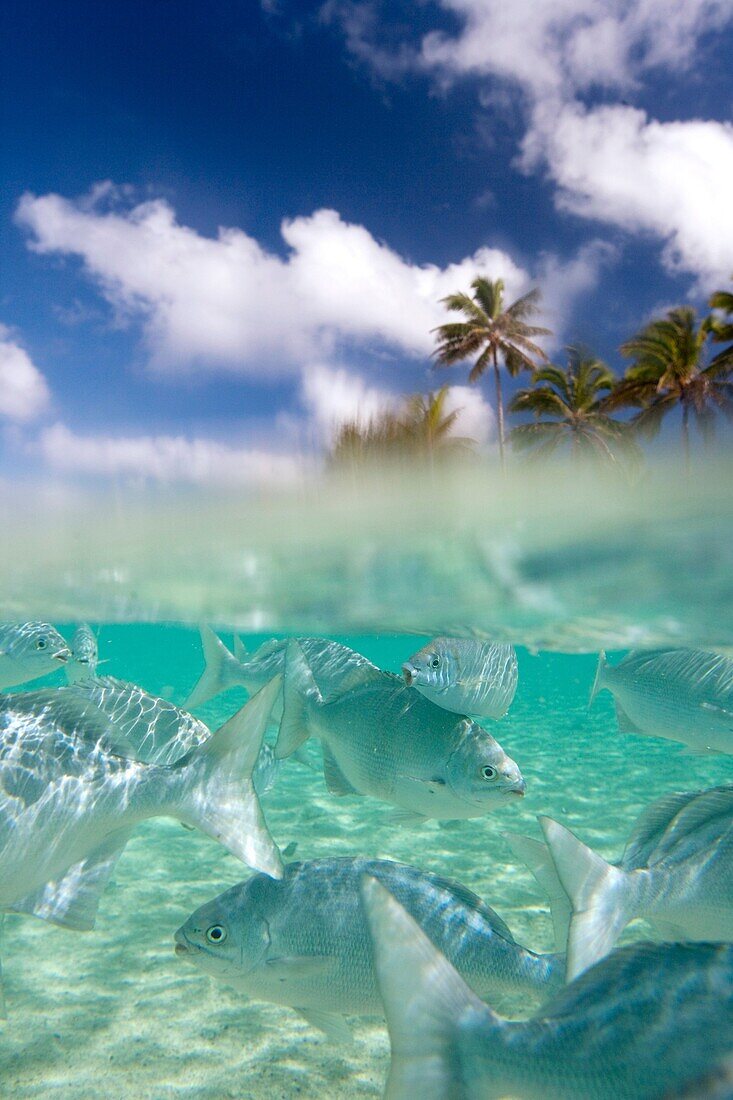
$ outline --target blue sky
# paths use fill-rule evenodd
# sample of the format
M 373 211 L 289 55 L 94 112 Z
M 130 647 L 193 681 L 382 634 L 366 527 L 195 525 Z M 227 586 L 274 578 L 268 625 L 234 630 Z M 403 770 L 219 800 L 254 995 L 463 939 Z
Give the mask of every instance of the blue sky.
M 286 481 L 302 464 L 300 454 L 326 445 L 339 419 L 383 407 L 398 393 L 455 380 L 468 434 L 491 438 L 491 390 L 465 388 L 466 370 L 432 371 L 430 327 L 443 319 L 439 297 L 468 285 L 475 272 L 505 278 L 509 298 L 540 284 L 557 357 L 568 340 L 583 340 L 620 370 L 617 346 L 656 311 L 687 300 L 699 305 L 733 273 L 733 131 L 731 127 L 733 10 L 728 0 L 562 0 L 445 0 L 435 3 L 150 0 L 146 3 L 6 0 L 0 15 L 3 143 L 0 152 L 0 471 L 161 480 L 246 480 L 268 474 Z

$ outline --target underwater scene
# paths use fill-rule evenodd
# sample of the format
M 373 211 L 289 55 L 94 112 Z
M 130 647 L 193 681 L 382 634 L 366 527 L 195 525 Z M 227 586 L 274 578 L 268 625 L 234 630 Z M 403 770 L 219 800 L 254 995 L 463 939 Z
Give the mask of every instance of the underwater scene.
M 733 1096 L 733 795 L 733 483 L 723 463 L 714 475 L 657 468 L 636 487 L 577 474 L 571 488 L 553 471 L 508 479 L 340 482 L 268 498 L 6 498 L 8 520 L 0 556 L 6 582 L 0 637 L 0 886 L 3 1018 L 0 1022 L 0 1095 L 128 1098 L 395 1097 Z

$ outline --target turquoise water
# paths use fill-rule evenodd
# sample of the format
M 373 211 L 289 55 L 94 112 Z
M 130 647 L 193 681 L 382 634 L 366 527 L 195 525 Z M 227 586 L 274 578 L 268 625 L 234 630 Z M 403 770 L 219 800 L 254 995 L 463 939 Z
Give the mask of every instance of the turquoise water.
M 495 469 L 482 478 L 447 485 L 425 480 L 315 487 L 298 498 L 182 498 L 10 491 L 0 484 L 4 521 L 0 552 L 0 620 L 47 619 L 70 638 L 75 621 L 87 619 L 99 630 L 100 672 L 128 680 L 181 704 L 203 669 L 197 622 L 211 622 L 230 646 L 235 627 L 250 648 L 276 633 L 315 633 L 337 638 L 393 672 L 432 634 L 453 629 L 516 643 L 520 684 L 509 714 L 490 729 L 524 773 L 528 793 L 485 818 L 401 829 L 386 820 L 390 807 L 368 798 L 330 796 L 320 774 L 288 761 L 262 805 L 280 848 L 297 843 L 297 858 L 361 855 L 396 859 L 464 882 L 500 913 L 519 941 L 539 951 L 553 948 L 547 901 L 502 837 L 503 830 L 539 836 L 536 814 L 555 816 L 607 858 L 618 858 L 637 813 L 665 791 L 700 788 L 731 779 L 730 757 L 691 757 L 672 743 L 619 733 L 608 692 L 586 707 L 601 646 L 612 659 L 634 645 L 700 645 L 731 653 L 733 635 L 733 470 L 725 462 L 688 477 L 663 464 L 634 486 L 550 471 L 499 481 Z M 95 931 L 75 934 L 29 918 L 6 916 L 2 954 L 9 1018 L 0 1025 L 0 1096 L 44 1097 L 52 1087 L 67 1100 L 107 1097 L 128 1100 L 379 1096 L 389 1063 L 385 1026 L 377 1019 L 355 1019 L 353 1047 L 337 1047 L 288 1009 L 249 1001 L 174 956 L 172 935 L 196 907 L 246 876 L 246 869 L 211 839 L 160 819 L 137 828 L 104 895 Z M 233 689 L 200 708 L 199 716 L 215 729 L 241 705 L 245 692 Z M 627 928 L 623 941 L 645 936 L 643 923 Z
M 338 1048 L 288 1009 L 249 1001 L 173 956 L 172 935 L 194 908 L 247 875 L 244 867 L 211 840 L 171 822 L 153 821 L 137 829 L 103 898 L 95 931 L 82 934 L 61 930 L 29 918 L 6 917 L 3 955 L 9 1015 L 0 1032 L 0 1063 L 4 1096 L 37 1097 L 56 1087 L 64 1097 L 180 1097 L 348 1097 L 380 1095 L 388 1063 L 386 1032 L 378 1019 L 355 1020 L 355 1045 Z M 289 762 L 263 804 L 272 833 L 282 847 L 297 841 L 297 858 L 357 854 L 392 858 L 456 878 L 477 892 L 505 918 L 518 940 L 538 950 L 552 950 L 552 933 L 545 901 L 528 872 L 517 863 L 501 834 L 504 829 L 539 835 L 534 815 L 542 811 L 565 822 L 606 857 L 618 857 L 633 819 L 650 800 L 667 791 L 711 784 L 731 778 L 729 758 L 690 758 L 668 743 L 618 733 L 609 694 L 600 695 L 589 712 L 587 699 L 597 663 L 594 655 L 535 654 L 519 647 L 519 691 L 508 716 L 490 728 L 520 766 L 527 782 L 527 797 L 487 817 L 443 826 L 433 823 L 417 828 L 399 828 L 384 821 L 389 808 L 372 799 L 330 797 L 320 775 Z M 134 681 L 180 703 L 203 668 L 197 630 L 176 625 L 99 625 L 100 671 Z M 421 642 L 419 635 L 342 635 L 337 638 L 394 672 Z M 213 727 L 221 723 L 247 696 L 236 688 L 202 707 L 199 714 Z M 642 937 L 642 923 L 627 929 L 624 940 Z M 256 646 L 267 635 L 245 635 L 247 645 Z M 71 625 L 58 625 L 69 636 Z

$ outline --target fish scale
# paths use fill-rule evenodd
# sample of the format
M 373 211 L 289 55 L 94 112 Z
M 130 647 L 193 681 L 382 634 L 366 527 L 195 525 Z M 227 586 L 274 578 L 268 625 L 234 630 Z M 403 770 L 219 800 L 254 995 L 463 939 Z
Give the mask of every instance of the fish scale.
M 280 881 L 259 874 L 219 896 L 196 911 L 176 934 L 177 952 L 207 972 L 251 996 L 317 1013 L 322 1026 L 334 1023 L 328 1015 L 380 1013 L 368 931 L 358 889 L 365 874 L 372 875 L 387 885 L 437 946 L 444 951 L 478 993 L 503 1000 L 508 996 L 528 995 L 535 1001 L 547 997 L 562 981 L 562 960 L 556 956 L 539 956 L 518 944 L 501 918 L 462 885 L 409 866 L 385 860 L 345 857 L 290 863 Z M 222 945 L 209 943 L 207 933 L 213 927 L 227 930 Z

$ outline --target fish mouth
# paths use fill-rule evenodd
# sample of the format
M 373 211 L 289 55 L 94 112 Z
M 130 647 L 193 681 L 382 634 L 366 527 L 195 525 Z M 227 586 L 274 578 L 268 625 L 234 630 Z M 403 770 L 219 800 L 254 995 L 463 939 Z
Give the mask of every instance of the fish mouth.
M 402 672 L 405 683 L 409 686 L 413 686 L 416 670 L 412 665 L 405 663 L 402 667 Z
M 192 946 L 187 939 L 184 932 L 180 929 L 175 934 L 174 939 L 175 941 L 174 952 L 176 956 L 185 956 L 191 954 L 192 950 Z
M 526 782 L 522 779 L 515 783 L 504 792 L 506 796 L 524 797 L 526 790 Z
M 62 663 L 66 663 L 71 657 L 71 652 L 67 649 L 61 649 L 51 655 L 53 659 L 58 661 Z

